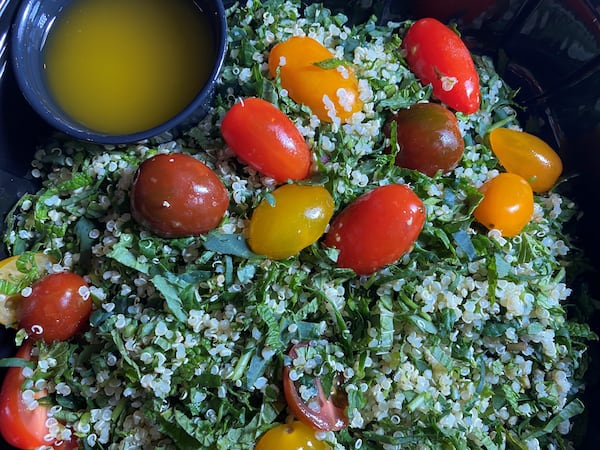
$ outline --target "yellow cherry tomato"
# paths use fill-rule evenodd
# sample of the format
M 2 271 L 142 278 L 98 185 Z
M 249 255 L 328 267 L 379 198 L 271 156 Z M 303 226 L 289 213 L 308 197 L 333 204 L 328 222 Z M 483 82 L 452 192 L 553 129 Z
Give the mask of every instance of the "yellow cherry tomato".
M 254 450 L 329 450 L 332 448 L 326 443 L 315 438 L 315 432 L 312 428 L 299 421 L 294 421 L 290 423 L 278 425 L 268 430 L 259 440 L 255 446 Z
M 521 131 L 504 128 L 496 128 L 489 133 L 490 147 L 506 171 L 518 174 L 527 180 L 531 185 L 534 192 L 539 193 L 546 192 L 555 184 L 563 169 L 562 162 L 557 153 L 543 140 L 531 134 Z
M 270 199 L 264 199 L 253 212 L 249 226 L 248 244 L 255 253 L 262 254 L 273 259 L 283 259 L 296 254 L 306 247 L 317 241 L 323 233 L 333 214 L 334 202 L 330 193 L 323 186 L 317 186 L 286 184 L 273 191 Z
M 333 122 L 334 118 L 338 118 L 345 123 L 354 113 L 362 109 L 362 102 L 359 98 L 358 81 L 352 68 L 347 64 L 333 64 L 334 67 L 321 67 L 314 64 L 335 59 L 334 55 L 318 41 L 308 37 L 291 37 L 286 41 L 276 44 L 270 52 L 268 60 L 270 74 L 275 77 L 279 67 L 282 87 L 288 91 L 288 95 L 296 102 L 308 106 L 315 115 L 322 121 Z
M 485 196 L 474 211 L 474 216 L 477 221 L 489 229 L 498 229 L 504 237 L 517 236 L 529 222 L 533 213 L 533 192 L 529 183 L 519 175 L 511 173 L 501 173 L 481 186 L 480 191 Z
M 15 326 L 17 322 L 16 313 L 16 304 L 14 300 L 19 297 L 17 292 L 10 292 L 11 289 L 20 291 L 20 284 L 26 279 L 31 282 L 47 273 L 47 266 L 53 263 L 52 257 L 42 253 L 25 253 L 27 254 L 14 256 L 0 260 L 0 278 L 5 286 L 0 293 L 0 324 L 7 326 Z

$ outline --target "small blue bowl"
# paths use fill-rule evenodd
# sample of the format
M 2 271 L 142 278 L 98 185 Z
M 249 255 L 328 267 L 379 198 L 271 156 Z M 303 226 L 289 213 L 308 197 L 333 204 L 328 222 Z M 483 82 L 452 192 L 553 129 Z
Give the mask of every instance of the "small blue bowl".
M 43 48 L 50 29 L 57 17 L 73 0 L 25 0 L 21 4 L 16 14 L 12 29 L 11 46 L 13 67 L 18 85 L 27 101 L 36 112 L 54 128 L 81 140 L 104 144 L 121 144 L 137 142 L 169 132 L 175 132 L 196 122 L 206 115 L 210 108 L 216 83 L 223 65 L 227 49 L 227 19 L 222 0 L 193 0 L 208 17 L 213 27 L 216 59 L 208 80 L 192 101 L 174 117 L 152 128 L 128 134 L 107 134 L 89 128 L 74 120 L 60 108 L 49 91 L 45 78 L 43 67 Z

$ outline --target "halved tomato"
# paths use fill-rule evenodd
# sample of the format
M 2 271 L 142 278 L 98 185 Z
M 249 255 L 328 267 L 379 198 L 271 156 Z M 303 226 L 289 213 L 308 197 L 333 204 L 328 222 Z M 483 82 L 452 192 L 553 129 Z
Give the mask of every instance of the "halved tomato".
M 22 284 L 26 283 L 24 287 L 31 282 L 47 273 L 47 266 L 53 262 L 52 258 L 48 255 L 41 253 L 27 252 L 21 255 L 17 255 L 6 258 L 0 261 L 0 282 L 2 285 L 0 299 L 0 324 L 10 327 L 16 327 L 17 323 L 16 311 L 17 307 L 18 293 Z
M 319 378 L 315 378 L 314 383 L 317 390 L 316 402 L 319 408 L 315 409 L 302 399 L 297 386 L 290 376 L 290 367 L 284 364 L 283 371 L 283 385 L 285 397 L 289 408 L 297 419 L 316 430 L 327 431 L 338 431 L 345 428 L 348 423 L 348 418 L 345 411 L 347 404 L 347 398 L 345 393 L 337 390 L 334 383 L 333 392 L 325 393 L 323 387 Z M 291 348 L 288 354 L 291 359 L 295 359 L 297 356 L 297 348 L 308 346 L 308 343 L 304 342 L 295 345 Z
M 48 417 L 48 408 L 42 405 L 38 405 L 30 409 L 23 398 L 23 392 L 22 388 L 25 381 L 22 367 L 10 367 L 7 372 L 0 391 L 0 433 L 6 442 L 15 447 L 22 449 L 30 449 L 45 445 L 52 445 L 52 440 L 48 441 L 44 438 L 50 433 L 46 423 Z M 30 360 L 32 346 L 29 340 L 19 349 L 16 356 L 26 360 Z M 34 394 L 36 399 L 46 396 L 46 391 L 39 391 Z

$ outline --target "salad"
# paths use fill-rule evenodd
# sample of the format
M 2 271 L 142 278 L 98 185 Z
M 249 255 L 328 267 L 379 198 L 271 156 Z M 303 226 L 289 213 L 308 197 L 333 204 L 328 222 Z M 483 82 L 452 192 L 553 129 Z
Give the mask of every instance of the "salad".
M 355 27 L 320 4 L 249 0 L 228 9 L 230 50 L 210 115 L 180 136 L 164 135 L 133 146 L 99 146 L 56 135 L 36 153 L 31 172 L 43 185 L 37 193 L 24 195 L 8 218 L 4 241 L 13 257 L 0 263 L 1 321 L 18 329 L 19 358 L 6 359 L 14 384 L 26 390 L 16 398 L 2 388 L 0 404 L 26 402 L 27 413 L 13 419 L 11 431 L 27 449 L 45 443 L 51 448 L 263 449 L 288 448 L 349 449 L 447 448 L 568 448 L 573 418 L 581 413 L 586 341 L 597 338 L 587 325 L 566 318 L 571 291 L 565 277 L 577 255 L 563 226 L 577 212 L 576 205 L 556 190 L 561 161 L 545 143 L 521 130 L 511 88 L 498 76 L 489 57 L 473 56 L 439 76 L 442 60 L 432 61 L 420 34 L 447 33 L 452 42 L 460 38 L 441 24 L 408 21 L 378 25 L 374 17 Z M 211 180 L 199 190 L 209 208 L 189 217 L 184 203 L 152 204 L 163 190 L 186 184 L 202 174 Z M 40 326 L 56 312 L 41 308 L 49 296 L 65 302 L 66 324 Z M 440 132 L 445 145 L 423 161 L 403 148 L 435 147 Z M 410 41 L 422 46 L 419 60 L 438 66 L 433 72 L 418 67 Z M 526 160 L 514 148 L 534 148 L 536 158 Z M 310 99 L 314 92 L 328 99 L 324 107 Z M 275 116 L 276 131 L 271 134 L 264 125 Z M 310 77 L 301 66 L 312 57 Z

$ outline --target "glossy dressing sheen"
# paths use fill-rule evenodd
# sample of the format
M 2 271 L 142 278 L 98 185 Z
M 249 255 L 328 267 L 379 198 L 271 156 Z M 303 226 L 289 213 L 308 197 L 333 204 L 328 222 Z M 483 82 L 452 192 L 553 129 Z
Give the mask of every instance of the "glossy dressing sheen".
M 146 130 L 164 122 L 186 107 L 201 89 L 210 74 L 216 57 L 210 23 L 202 11 L 190 0 L 75 0 L 57 19 L 50 31 L 44 50 L 45 71 L 49 87 L 58 104 L 76 121 L 96 131 L 112 134 L 127 134 Z

